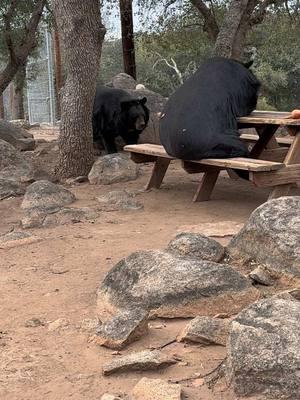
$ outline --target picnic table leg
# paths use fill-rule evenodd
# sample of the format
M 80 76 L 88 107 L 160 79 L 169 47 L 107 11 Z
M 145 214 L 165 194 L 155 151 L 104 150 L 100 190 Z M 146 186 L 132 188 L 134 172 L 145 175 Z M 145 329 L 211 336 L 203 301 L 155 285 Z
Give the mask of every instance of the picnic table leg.
M 256 128 L 257 132 L 259 136 L 259 140 L 256 142 L 252 149 L 250 153 L 250 157 L 253 158 L 259 158 L 262 153 L 265 149 L 266 148 L 274 148 L 278 147 L 278 144 L 274 135 L 279 126 L 276 125 L 263 125 L 262 127 Z
M 294 127 L 292 131 L 291 129 L 291 134 L 295 135 L 294 141 L 293 142 L 290 147 L 287 155 L 284 161 L 284 165 L 288 165 L 300 163 L 300 130 L 299 128 L 295 129 Z M 289 184 L 285 184 L 276 186 L 274 188 L 269 196 L 269 200 L 288 195 L 290 188 L 294 185 L 290 183 Z
M 210 200 L 210 197 L 215 186 L 218 177 L 220 172 L 219 168 L 218 170 L 214 170 L 206 172 L 205 173 L 193 199 L 193 202 L 197 202 L 206 201 Z
M 154 165 L 150 179 L 146 187 L 146 191 L 152 188 L 156 188 L 159 189 L 168 168 L 171 160 L 165 158 L 157 157 L 157 159 Z

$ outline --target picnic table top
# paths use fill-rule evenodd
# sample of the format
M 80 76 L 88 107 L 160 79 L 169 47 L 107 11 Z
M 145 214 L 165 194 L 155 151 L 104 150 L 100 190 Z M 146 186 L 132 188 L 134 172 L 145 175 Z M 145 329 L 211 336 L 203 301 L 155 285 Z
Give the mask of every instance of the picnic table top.
M 275 125 L 296 126 L 300 126 L 300 119 L 293 119 L 289 117 L 291 113 L 289 112 L 262 111 L 261 111 L 253 111 L 249 116 L 237 118 L 239 123 L 248 124 L 258 124 Z

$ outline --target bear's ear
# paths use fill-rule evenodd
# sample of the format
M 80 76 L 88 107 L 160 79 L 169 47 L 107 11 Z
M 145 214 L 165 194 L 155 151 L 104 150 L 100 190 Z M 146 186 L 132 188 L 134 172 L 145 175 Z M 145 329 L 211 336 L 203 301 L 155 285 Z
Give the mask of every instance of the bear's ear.
M 254 61 L 252 60 L 251 60 L 248 62 L 242 64 L 248 69 L 252 66 Z
M 139 100 L 139 102 L 141 105 L 145 105 L 147 101 L 147 99 L 148 98 L 144 97 L 143 98 Z

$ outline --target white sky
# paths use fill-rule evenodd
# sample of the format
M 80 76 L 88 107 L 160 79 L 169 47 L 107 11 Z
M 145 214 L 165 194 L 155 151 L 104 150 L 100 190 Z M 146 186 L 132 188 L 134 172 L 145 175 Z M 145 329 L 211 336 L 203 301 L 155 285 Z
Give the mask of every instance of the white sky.
M 119 10 L 116 2 L 115 8 L 109 12 L 104 12 L 102 17 L 107 30 L 106 39 L 117 37 L 121 37 L 120 19 Z M 138 4 L 136 0 L 133 1 L 134 11 L 134 29 L 135 31 L 143 29 L 143 26 L 148 27 L 158 18 L 159 7 L 154 11 L 147 11 L 146 14 L 141 16 L 137 14 L 138 9 L 136 4 Z

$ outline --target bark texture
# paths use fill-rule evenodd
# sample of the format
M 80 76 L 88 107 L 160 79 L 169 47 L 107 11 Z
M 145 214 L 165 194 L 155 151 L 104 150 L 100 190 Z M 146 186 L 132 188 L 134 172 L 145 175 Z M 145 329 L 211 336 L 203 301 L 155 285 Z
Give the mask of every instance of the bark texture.
M 283 0 L 231 0 L 228 5 L 222 24 L 219 26 L 214 13 L 213 2 L 208 3 L 203 0 L 190 0 L 193 5 L 204 19 L 204 31 L 208 33 L 208 37 L 215 43 L 214 54 L 220 56 L 242 60 L 246 41 L 246 37 L 249 30 L 252 26 L 261 23 L 266 15 L 267 9 L 270 5 L 283 3 Z
M 119 0 L 120 14 L 121 18 L 122 40 L 123 54 L 124 72 L 136 79 L 136 70 L 135 53 L 134 40 L 133 23 L 133 19 L 132 0 Z
M 55 26 L 53 33 L 54 52 L 55 56 L 55 84 L 56 108 L 57 116 L 56 114 L 57 119 L 60 119 L 61 115 L 61 90 L 63 85 L 62 74 L 62 68 L 61 51 L 60 40 L 57 28 L 57 26 Z
M 92 122 L 92 111 L 101 52 L 101 48 L 105 33 L 105 29 L 101 22 L 99 4 L 98 0 L 86 0 L 82 2 L 75 0 L 55 0 L 54 5 L 56 21 L 64 55 L 64 59 L 67 76 L 65 85 L 62 91 L 61 112 L 61 125 L 59 142 L 60 154 L 59 161 L 56 171 L 58 177 L 68 177 L 84 175 L 88 175 L 93 163 Z
M 13 120 L 22 119 L 24 119 L 24 90 L 26 82 L 26 65 L 22 65 L 19 69 L 15 76 L 14 83 L 14 94 L 13 98 L 12 117 Z

